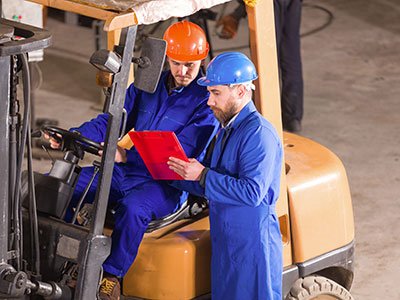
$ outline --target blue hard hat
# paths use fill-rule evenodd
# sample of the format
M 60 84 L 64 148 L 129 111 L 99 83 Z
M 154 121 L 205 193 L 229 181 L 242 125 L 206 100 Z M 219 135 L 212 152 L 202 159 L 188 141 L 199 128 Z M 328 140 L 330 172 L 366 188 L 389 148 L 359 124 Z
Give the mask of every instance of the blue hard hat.
M 206 76 L 202 77 L 196 81 L 200 86 L 228 85 L 226 84 L 238 84 L 252 81 L 258 78 L 257 73 L 254 65 L 248 57 L 242 53 L 238 52 L 225 52 L 216 56 L 209 64 L 206 71 Z

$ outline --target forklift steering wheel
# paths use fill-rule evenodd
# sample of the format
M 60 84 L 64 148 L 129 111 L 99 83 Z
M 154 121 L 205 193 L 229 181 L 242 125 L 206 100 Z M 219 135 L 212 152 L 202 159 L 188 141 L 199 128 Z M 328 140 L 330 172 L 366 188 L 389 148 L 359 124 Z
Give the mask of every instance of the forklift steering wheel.
M 73 132 L 54 126 L 43 126 L 41 130 L 49 135 L 53 138 L 61 142 L 58 134 L 62 136 L 61 140 L 67 140 L 72 141 L 79 145 L 83 151 L 96 155 L 99 155 L 99 151 L 103 150 L 103 148 L 100 144 L 89 139 L 83 136 L 79 132 L 73 131 Z

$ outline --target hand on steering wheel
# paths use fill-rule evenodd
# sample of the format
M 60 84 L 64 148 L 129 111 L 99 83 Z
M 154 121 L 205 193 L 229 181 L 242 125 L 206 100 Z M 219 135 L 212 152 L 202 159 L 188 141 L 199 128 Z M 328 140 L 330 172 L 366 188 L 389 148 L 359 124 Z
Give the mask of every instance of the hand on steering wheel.
M 62 143 L 62 136 L 61 136 L 58 134 L 53 134 L 55 135 L 50 134 L 47 132 L 43 131 L 43 135 L 46 140 L 49 140 L 50 146 L 53 149 L 61 149 Z
M 41 130 L 45 135 L 49 136 L 50 144 L 52 148 L 57 149 L 61 149 L 65 148 L 65 142 L 71 143 L 72 142 L 78 145 L 83 151 L 91 153 L 95 155 L 99 155 L 99 151 L 103 151 L 103 147 L 99 143 L 95 142 L 90 139 L 83 136 L 78 132 L 74 131 L 72 132 L 58 127 L 52 126 L 44 126 Z

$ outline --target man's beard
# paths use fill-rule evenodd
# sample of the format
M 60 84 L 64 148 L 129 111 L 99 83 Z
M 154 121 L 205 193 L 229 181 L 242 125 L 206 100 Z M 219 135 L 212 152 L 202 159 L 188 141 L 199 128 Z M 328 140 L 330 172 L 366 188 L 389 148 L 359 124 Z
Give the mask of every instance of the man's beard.
M 175 80 L 178 85 L 178 86 L 185 87 L 189 85 L 192 81 L 192 77 L 190 76 L 183 76 L 179 77 L 175 77 Z
M 237 112 L 237 105 L 233 104 L 231 104 L 227 109 L 226 111 L 222 111 L 221 109 L 215 108 L 211 108 L 215 117 L 221 124 L 226 125 L 229 121 Z

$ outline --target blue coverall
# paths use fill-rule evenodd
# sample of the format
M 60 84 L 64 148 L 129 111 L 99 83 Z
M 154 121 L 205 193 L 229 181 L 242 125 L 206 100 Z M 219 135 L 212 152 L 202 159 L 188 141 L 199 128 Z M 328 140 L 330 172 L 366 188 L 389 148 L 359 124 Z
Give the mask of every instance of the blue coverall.
M 174 186 L 184 188 L 194 194 L 205 196 L 209 200 L 210 224 L 210 230 L 212 249 L 212 300 L 219 300 L 281 300 L 282 290 L 282 244 L 278 220 L 275 210 L 275 204 L 279 195 L 280 178 L 282 159 L 282 149 L 280 140 L 271 124 L 267 121 L 257 112 L 253 102 L 249 102 L 241 111 L 233 122 L 223 149 L 221 147 L 223 133 L 219 134 L 212 154 L 210 168 L 206 175 L 203 189 L 198 181 L 174 182 Z
M 169 185 L 164 181 L 157 181 L 153 180 L 138 152 L 133 148 L 127 152 L 127 163 L 116 163 L 114 167 L 109 198 L 109 204 L 113 205 L 115 212 L 115 225 L 112 235 L 112 246 L 111 253 L 103 265 L 105 271 L 116 276 L 124 276 L 135 259 L 141 241 L 150 221 L 155 218 L 166 216 L 175 210 L 186 195 L 181 191 Z M 155 93 L 150 94 L 137 89 L 132 85 L 128 88 L 124 106 L 128 113 L 127 126 L 127 131 L 134 127 L 135 131 L 152 130 L 174 131 L 182 145 L 188 157 L 202 157 L 209 142 L 218 127 L 218 123 L 207 105 L 208 93 L 206 88 L 197 85 L 197 77 L 189 86 L 170 91 L 167 83 L 172 75 L 167 71 L 162 73 L 160 80 Z M 107 123 L 107 117 L 104 113 L 74 129 L 96 142 L 104 141 Z M 93 167 L 87 167 L 82 169 L 72 200 L 67 213 L 66 220 L 72 219 L 73 210 L 93 173 Z M 97 185 L 96 177 L 84 202 L 92 202 L 95 196 Z

